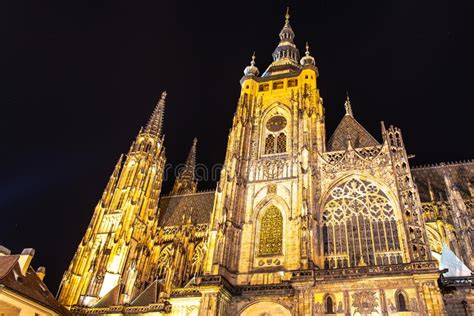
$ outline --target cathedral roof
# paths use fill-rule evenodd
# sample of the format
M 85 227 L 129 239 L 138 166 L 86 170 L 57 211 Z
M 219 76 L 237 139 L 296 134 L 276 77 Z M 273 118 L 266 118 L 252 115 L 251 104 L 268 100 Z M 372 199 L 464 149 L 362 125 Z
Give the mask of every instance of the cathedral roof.
M 195 224 L 200 224 L 209 223 L 210 221 L 215 195 L 215 191 L 208 191 L 206 192 L 202 192 L 180 195 L 166 196 L 161 198 L 159 203 L 160 213 L 159 225 L 163 227 L 166 226 L 173 226 L 182 225 L 184 216 L 184 221 L 187 221 L 190 216 L 191 222 Z
M 346 150 L 349 139 L 354 148 L 370 147 L 380 145 L 378 141 L 353 117 L 350 101 L 348 96 L 345 105 L 346 109 L 346 113 L 334 132 L 330 138 L 327 145 L 327 151 L 337 151 Z
M 427 202 L 431 200 L 430 189 L 435 200 L 447 200 L 447 192 L 448 188 L 445 178 L 446 175 L 451 185 L 457 188 L 464 199 L 469 199 L 474 198 L 471 194 L 469 186 L 472 186 L 471 190 L 474 189 L 474 160 L 471 161 L 452 163 L 415 167 L 411 170 L 420 195 L 421 202 Z

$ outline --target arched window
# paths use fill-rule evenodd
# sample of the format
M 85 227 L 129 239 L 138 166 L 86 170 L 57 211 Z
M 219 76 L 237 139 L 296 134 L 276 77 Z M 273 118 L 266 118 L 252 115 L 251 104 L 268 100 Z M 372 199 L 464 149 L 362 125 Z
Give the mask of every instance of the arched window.
M 397 297 L 397 303 L 398 311 L 408 311 L 406 302 L 407 302 L 406 298 L 403 292 L 398 292 Z
M 286 136 L 284 133 L 280 133 L 277 138 L 276 148 L 276 152 L 278 153 L 282 153 L 286 152 Z
M 398 232 L 397 221 L 394 208 L 387 196 L 377 185 L 369 181 L 356 179 L 353 178 L 336 186 L 330 191 L 330 195 L 323 207 L 322 226 L 324 257 L 324 266 L 329 269 L 334 268 L 392 264 L 402 263 L 402 254 Z
M 287 121 L 285 117 L 281 115 L 275 115 L 269 118 L 265 125 L 266 128 L 264 132 L 265 137 L 265 141 L 264 154 L 286 153 L 287 149 L 287 135 L 285 130 L 287 125 Z
M 275 153 L 275 137 L 272 135 L 274 134 L 268 134 L 265 141 L 265 154 L 271 154 Z
M 326 299 L 325 305 L 326 313 L 329 314 L 333 314 L 334 312 L 334 308 L 333 300 L 331 296 L 327 296 Z
M 279 209 L 274 206 L 270 206 L 265 212 L 260 221 L 259 242 L 258 256 L 274 255 L 282 254 L 283 234 L 283 218 L 281 213 Z

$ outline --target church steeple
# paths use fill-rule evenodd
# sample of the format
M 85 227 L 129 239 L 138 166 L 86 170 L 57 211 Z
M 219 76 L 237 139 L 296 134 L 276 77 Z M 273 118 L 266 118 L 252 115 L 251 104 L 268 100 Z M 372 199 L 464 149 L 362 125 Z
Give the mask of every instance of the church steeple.
M 161 97 L 156 106 L 144 130 L 144 132 L 157 136 L 161 135 L 161 131 L 163 122 L 165 103 L 167 92 L 163 91 L 161 95 Z
M 195 177 L 196 158 L 197 138 L 194 138 L 193 143 L 183 168 L 178 176 L 175 181 L 172 192 L 172 195 L 184 194 L 189 193 L 195 193 L 197 188 L 197 183 Z
M 284 25 L 282 29 L 279 34 L 280 40 L 279 44 L 275 49 L 272 55 L 273 57 L 273 62 L 268 68 L 263 75 L 264 77 L 272 75 L 272 73 L 277 72 L 279 73 L 284 72 L 288 72 L 300 69 L 301 67 L 299 64 L 300 59 L 300 55 L 299 51 L 294 43 L 295 34 L 290 24 L 290 18 L 289 9 L 287 8 Z

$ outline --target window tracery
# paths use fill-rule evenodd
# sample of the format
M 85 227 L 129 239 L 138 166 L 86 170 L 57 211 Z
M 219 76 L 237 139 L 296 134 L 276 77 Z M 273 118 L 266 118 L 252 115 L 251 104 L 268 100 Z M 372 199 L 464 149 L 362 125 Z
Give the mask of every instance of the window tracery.
M 270 206 L 265 212 L 260 221 L 259 242 L 258 256 L 276 255 L 282 253 L 283 235 L 283 218 L 281 213 L 279 209 L 274 206 Z
M 378 186 L 371 182 L 357 179 L 351 179 L 333 188 L 323 210 L 322 231 L 323 235 L 324 263 L 325 268 L 335 268 L 402 263 L 402 256 L 395 213 L 392 204 L 386 195 Z
M 287 136 L 286 132 L 287 122 L 286 118 L 281 115 L 277 114 L 269 118 L 264 126 L 266 127 L 265 134 L 265 139 L 264 154 L 268 154 L 283 153 L 287 151 Z
M 202 264 L 204 257 L 205 252 L 203 243 L 201 241 L 195 248 L 193 254 L 191 258 L 191 276 L 194 276 L 200 273 Z
M 167 269 L 172 266 L 172 245 L 170 244 L 161 250 L 157 265 L 157 269 L 156 274 L 158 279 L 161 279 L 165 277 Z

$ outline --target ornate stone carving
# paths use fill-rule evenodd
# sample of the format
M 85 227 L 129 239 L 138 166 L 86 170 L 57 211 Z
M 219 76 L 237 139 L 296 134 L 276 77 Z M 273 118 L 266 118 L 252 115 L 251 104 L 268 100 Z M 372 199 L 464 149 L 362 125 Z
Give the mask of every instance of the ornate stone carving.
M 378 305 L 377 299 L 375 291 L 361 291 L 352 294 L 352 301 L 353 299 L 352 305 L 355 309 L 355 311 L 361 314 L 370 314 L 373 312 L 375 312 Z

